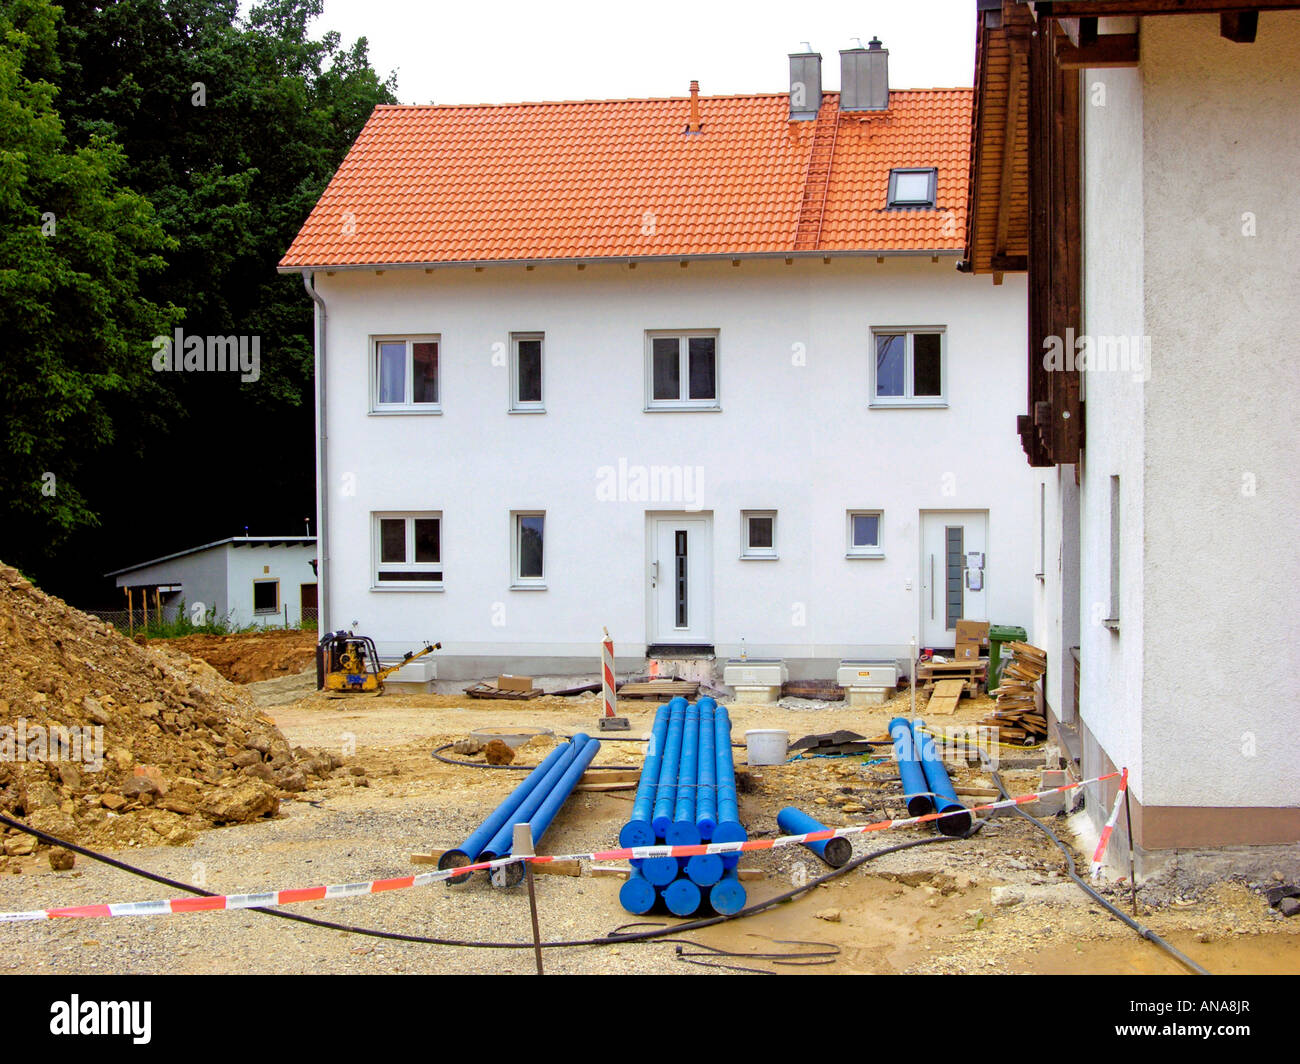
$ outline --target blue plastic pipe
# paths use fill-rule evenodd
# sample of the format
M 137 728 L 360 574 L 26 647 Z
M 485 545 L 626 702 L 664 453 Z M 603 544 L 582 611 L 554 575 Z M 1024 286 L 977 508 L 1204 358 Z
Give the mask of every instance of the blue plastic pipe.
M 560 745 L 555 747 L 547 757 L 525 777 L 511 793 L 458 848 L 449 850 L 440 857 L 437 867 L 444 869 L 476 863 L 485 846 L 524 802 L 558 760 L 565 756 L 566 746 Z M 448 882 L 463 882 L 469 878 L 470 874 L 451 878 Z
M 483 860 L 491 860 L 510 854 L 513 844 L 513 828 L 515 824 L 528 823 L 582 747 L 589 741 L 589 737 L 580 733 L 561 748 L 562 756 L 553 764 L 544 777 L 486 845 L 479 858 Z
M 919 753 L 923 772 L 938 812 L 944 814 L 935 823 L 941 833 L 950 836 L 962 836 L 971 829 L 972 819 L 970 814 L 958 799 L 945 767 L 937 752 L 931 736 L 924 730 L 924 720 L 917 719 L 912 722 L 914 743 Z
M 698 760 L 698 785 L 696 803 L 696 822 L 700 840 L 705 843 L 711 840 L 717 823 L 715 717 L 714 710 L 715 702 L 707 697 L 699 701 L 700 719 L 700 746 Z
M 678 916 L 688 916 L 696 912 L 700 907 L 702 896 L 700 888 L 688 878 L 678 878 L 664 888 L 661 895 L 670 912 Z
M 900 717 L 890 721 L 888 731 L 894 742 L 894 753 L 909 815 L 921 816 L 930 813 L 933 807 L 926 778 L 915 749 L 912 731 L 907 721 Z
M 724 868 L 722 856 L 714 854 L 693 855 L 687 859 L 685 871 L 689 879 L 700 887 L 710 886 L 718 882 L 723 876 Z
M 685 699 L 673 700 L 680 704 L 674 705 L 670 717 L 663 760 L 661 766 L 653 811 L 652 826 L 657 839 L 664 839 L 672 823 L 675 810 L 677 782 L 682 741 L 684 732 L 686 703 Z
M 661 856 L 644 859 L 641 863 L 639 871 L 651 884 L 657 887 L 665 887 L 671 883 L 678 877 L 680 866 L 677 858 L 672 856 Z
M 646 914 L 653 909 L 658 898 L 658 893 L 650 882 L 634 868 L 620 888 L 619 901 L 626 911 L 639 915 Z
M 737 872 L 733 869 L 728 871 L 721 880 L 709 889 L 709 902 L 715 912 L 721 915 L 732 915 L 744 908 L 747 897 L 747 892 L 739 880 Z
M 573 743 L 577 744 L 580 739 L 585 741 L 528 822 L 534 847 L 541 841 L 553 820 L 600 749 L 600 742 L 580 733 L 574 736 Z M 499 882 L 505 886 L 515 886 L 524 879 L 524 867 L 521 862 L 504 867 L 504 873 Z
M 715 719 L 715 768 L 717 795 L 717 811 L 718 823 L 710 840 L 714 843 L 747 841 L 747 832 L 739 821 L 731 740 L 731 723 L 726 708 L 713 703 L 713 711 Z M 722 856 L 725 868 L 732 869 L 738 862 L 740 854 L 726 854 Z
M 701 840 L 696 823 L 696 799 L 698 788 L 698 775 L 699 733 L 701 714 L 698 705 L 691 704 L 686 710 L 673 821 L 666 834 L 666 841 L 672 845 L 698 845 Z
M 620 847 L 652 846 L 656 840 L 651 822 L 661 764 L 663 760 L 670 715 L 678 703 L 685 704 L 686 699 L 678 697 L 658 708 L 645 754 L 643 765 L 630 820 L 620 831 L 619 840 Z
M 852 857 L 852 847 L 848 838 L 837 837 L 832 839 L 805 842 L 801 844 L 814 853 L 831 868 L 841 868 Z M 812 832 L 828 830 L 826 826 L 794 806 L 781 809 L 777 816 L 778 828 L 787 835 L 798 835 Z

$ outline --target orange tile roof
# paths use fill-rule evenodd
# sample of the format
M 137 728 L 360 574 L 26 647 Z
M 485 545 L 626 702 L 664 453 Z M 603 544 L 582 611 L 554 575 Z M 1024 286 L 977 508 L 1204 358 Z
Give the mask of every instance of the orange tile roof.
M 279 265 L 285 269 L 308 267 L 779 253 L 792 251 L 803 201 L 815 122 L 789 122 L 787 94 L 701 97 L 702 133 L 687 135 L 688 98 L 493 105 L 377 107 Z M 964 242 L 972 89 L 892 90 L 888 112 L 839 112 L 817 251 L 962 251 Z M 890 168 L 937 166 L 937 207 L 933 210 L 889 210 L 885 208 Z M 826 94 L 823 107 L 838 110 L 838 94 Z

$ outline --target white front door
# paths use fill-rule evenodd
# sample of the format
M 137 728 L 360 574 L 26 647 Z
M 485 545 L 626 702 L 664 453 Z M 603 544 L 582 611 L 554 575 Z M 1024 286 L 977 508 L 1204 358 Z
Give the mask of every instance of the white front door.
M 649 644 L 707 645 L 712 643 L 711 518 L 697 514 L 686 516 L 653 516 L 650 520 L 649 597 L 650 607 Z
M 925 512 L 922 517 L 921 600 L 921 642 L 924 647 L 951 648 L 955 645 L 956 622 L 961 619 L 988 620 L 986 609 L 988 514 L 984 511 Z

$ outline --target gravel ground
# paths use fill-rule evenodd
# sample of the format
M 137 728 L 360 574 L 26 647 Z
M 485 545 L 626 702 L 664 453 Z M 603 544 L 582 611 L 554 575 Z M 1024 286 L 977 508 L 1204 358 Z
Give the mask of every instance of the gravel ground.
M 565 734 L 594 725 L 595 699 L 539 699 L 527 704 L 477 703 L 447 695 L 332 701 L 311 694 L 289 702 L 292 681 L 275 680 L 265 688 L 266 703 L 292 743 L 345 749 L 367 773 L 364 784 L 331 779 L 284 803 L 276 820 L 203 832 L 187 845 L 123 850 L 116 855 L 153 871 L 225 893 L 358 881 L 409 874 L 409 854 L 459 842 L 518 779 L 518 774 L 455 768 L 432 761 L 429 750 L 476 727 L 529 721 Z M 832 943 L 842 950 L 834 965 L 783 972 L 894 972 L 1177 971 L 1177 965 L 1094 906 L 1062 876 L 1059 852 L 1023 819 L 1004 817 L 991 821 L 975 839 L 924 846 L 881 858 L 757 917 L 691 933 L 690 940 L 744 952 L 770 951 L 779 939 Z M 0 973 L 473 973 L 534 971 L 532 951 L 458 948 L 391 942 L 241 912 L 7 925 Z M 1300 920 L 1280 921 L 1245 881 L 1195 881 L 1184 873 L 1143 886 L 1145 922 L 1213 971 L 1300 972 Z M 481 876 L 463 887 L 435 886 L 352 899 L 294 905 L 288 911 L 385 930 L 454 938 L 529 941 L 530 925 L 525 889 L 493 889 Z M 889 768 L 843 759 L 820 759 L 759 771 L 740 803 L 755 837 L 774 831 L 776 809 L 795 800 L 832 824 L 866 822 L 899 806 Z M 74 870 L 54 873 L 43 856 L 9 863 L 23 874 L 0 874 L 0 910 L 170 897 L 179 893 L 79 857 Z M 617 904 L 618 878 L 537 876 L 542 936 L 547 939 L 599 937 L 634 919 Z M 575 794 L 545 838 L 548 853 L 578 852 L 610 846 L 630 807 L 630 792 Z M 547 972 L 710 974 L 677 958 L 672 943 L 546 950 Z M 895 707 L 849 711 L 841 702 L 820 710 L 802 706 L 732 709 L 738 738 L 746 727 L 786 727 L 796 736 L 846 727 L 874 736 Z M 744 866 L 764 869 L 767 878 L 748 884 L 751 901 L 772 897 L 825 869 L 801 847 L 747 856 Z M 629 766 L 639 763 L 639 746 L 609 743 L 599 763 Z M 920 833 L 902 831 L 853 839 L 855 852 L 866 853 Z M 636 735 L 646 728 L 655 707 L 624 704 Z M 1005 777 L 1017 793 L 1034 789 L 1035 771 L 1008 772 Z M 1019 895 L 1015 905 L 994 904 L 1005 887 Z M 1127 909 L 1127 888 L 1112 884 L 1115 900 Z M 1065 816 L 1051 823 L 1067 840 L 1072 837 Z M 964 704 L 961 719 L 984 711 Z

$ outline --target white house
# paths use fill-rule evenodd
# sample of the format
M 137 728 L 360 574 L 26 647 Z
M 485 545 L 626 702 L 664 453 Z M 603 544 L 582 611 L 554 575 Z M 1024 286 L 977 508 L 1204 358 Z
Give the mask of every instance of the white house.
M 972 187 L 967 266 L 977 274 L 1029 269 L 1028 408 L 1018 425 L 1035 477 L 1038 570 L 1033 629 L 1052 662 L 1043 694 L 1057 734 L 1086 777 L 1127 766 L 1131 776 L 1135 842 L 1154 861 L 1173 851 L 1300 842 L 1300 764 L 1294 750 L 1300 723 L 1300 621 L 1293 602 L 1300 580 L 1295 416 L 1300 388 L 1293 357 L 1300 314 L 1295 252 L 1300 245 L 1300 192 L 1293 177 L 1300 150 L 1300 11 L 1240 3 L 1113 2 L 1099 20 L 1091 3 L 980 0 L 975 119 L 976 180 Z M 1106 816 L 1110 794 L 1088 806 L 1098 825 Z
M 822 92 L 820 55 L 792 55 L 790 93 L 638 100 L 377 108 L 280 265 L 301 275 L 316 304 L 322 628 L 356 624 L 388 654 L 436 638 L 442 678 L 592 669 L 605 626 L 628 667 L 643 656 L 783 657 L 795 677 L 831 677 L 840 658 L 905 658 L 910 644 L 951 648 L 958 617 L 1028 625 L 1033 617 L 1033 476 L 1007 432 L 1025 383 L 1023 278 L 989 289 L 960 276 L 968 180 L 971 90 L 888 90 L 887 53 L 877 43 L 841 52 L 843 93 Z
M 201 617 L 238 628 L 260 625 L 299 627 L 303 619 L 314 620 L 317 607 L 316 537 L 258 537 L 242 536 L 220 540 L 109 573 L 124 594 L 130 589 L 130 604 L 139 620 L 161 608 L 163 616 L 172 620 L 181 607 L 199 624 L 196 608 L 202 607 Z

